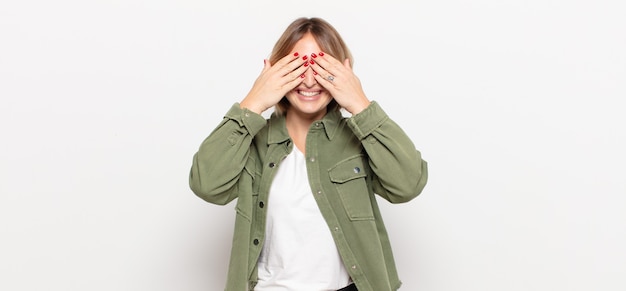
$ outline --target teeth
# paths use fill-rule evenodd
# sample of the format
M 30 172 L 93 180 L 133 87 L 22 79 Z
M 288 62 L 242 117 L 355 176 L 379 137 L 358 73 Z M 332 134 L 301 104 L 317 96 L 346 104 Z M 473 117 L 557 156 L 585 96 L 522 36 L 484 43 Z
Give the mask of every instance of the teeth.
M 300 94 L 304 96 L 310 97 L 320 94 L 320 92 L 318 91 L 311 92 L 303 91 L 299 91 Z

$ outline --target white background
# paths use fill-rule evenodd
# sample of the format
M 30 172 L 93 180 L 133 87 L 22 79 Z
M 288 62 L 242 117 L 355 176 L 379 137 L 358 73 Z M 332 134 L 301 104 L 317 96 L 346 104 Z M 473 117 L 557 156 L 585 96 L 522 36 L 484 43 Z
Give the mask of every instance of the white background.
M 430 180 L 422 195 L 406 205 L 381 204 L 404 285 L 402 290 L 446 291 L 523 290 L 626 290 L 626 138 L 624 106 L 626 73 L 626 14 L 624 1 L 594 0 L 356 1 L 191 1 L 155 0 L 33 1 L 1 1 L 0 10 L 0 290 L 180 291 L 223 290 L 234 219 L 233 204 L 222 207 L 203 202 L 188 189 L 187 179 L 193 153 L 233 103 L 244 98 L 283 29 L 298 16 L 320 16 L 336 26 L 356 56 L 355 70 L 371 100 L 376 100 L 406 131 L 429 162 Z

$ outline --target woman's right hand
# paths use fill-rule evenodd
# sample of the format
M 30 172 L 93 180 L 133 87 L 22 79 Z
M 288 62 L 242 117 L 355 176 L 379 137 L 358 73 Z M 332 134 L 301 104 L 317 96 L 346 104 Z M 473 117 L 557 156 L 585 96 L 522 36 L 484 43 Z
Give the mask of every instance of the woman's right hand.
M 264 67 L 260 75 L 247 95 L 240 103 L 240 107 L 260 114 L 277 103 L 290 91 L 299 85 L 304 79 L 302 76 L 309 67 L 302 66 L 308 61 L 306 56 L 300 56 L 296 53 L 285 56 L 273 65 L 270 64 L 268 60 L 264 60 Z

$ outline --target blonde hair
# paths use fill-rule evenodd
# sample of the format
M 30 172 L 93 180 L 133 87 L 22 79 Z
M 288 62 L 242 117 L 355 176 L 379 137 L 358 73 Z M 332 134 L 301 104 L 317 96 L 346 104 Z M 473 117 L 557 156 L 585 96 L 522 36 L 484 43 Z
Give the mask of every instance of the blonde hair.
M 306 34 L 310 32 L 322 51 L 343 62 L 345 59 L 349 59 L 351 67 L 353 63 L 352 56 L 347 46 L 339 34 L 334 27 L 324 20 L 320 18 L 307 18 L 303 17 L 295 20 L 288 26 L 274 46 L 269 60 L 272 65 L 282 58 L 289 54 L 296 44 Z M 288 99 L 283 97 L 281 101 L 275 106 L 275 110 L 276 114 L 281 115 L 285 113 L 290 105 Z M 333 99 L 327 107 L 328 111 L 340 109 L 338 103 Z

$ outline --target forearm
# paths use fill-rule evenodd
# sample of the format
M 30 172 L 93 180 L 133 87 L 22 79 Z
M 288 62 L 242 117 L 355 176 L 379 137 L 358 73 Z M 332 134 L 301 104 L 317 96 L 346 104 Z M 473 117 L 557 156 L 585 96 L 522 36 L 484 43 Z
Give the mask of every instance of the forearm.
M 374 176 L 373 179 L 375 192 L 392 203 L 399 203 L 408 201 L 420 194 L 427 181 L 427 163 L 422 159 L 421 154 L 415 147 L 413 143 L 401 128 L 392 120 L 386 114 L 377 103 L 373 102 L 370 106 L 350 119 L 348 123 L 355 134 L 361 141 L 367 153 Z
M 245 165 L 251 150 L 251 144 L 254 136 L 265 124 L 265 119 L 261 116 L 250 111 L 241 109 L 236 103 L 226 115 L 224 119 L 219 125 L 203 142 L 194 156 L 189 178 L 190 187 L 196 195 L 209 202 L 222 205 L 231 201 L 237 197 L 237 183 L 244 170 Z

